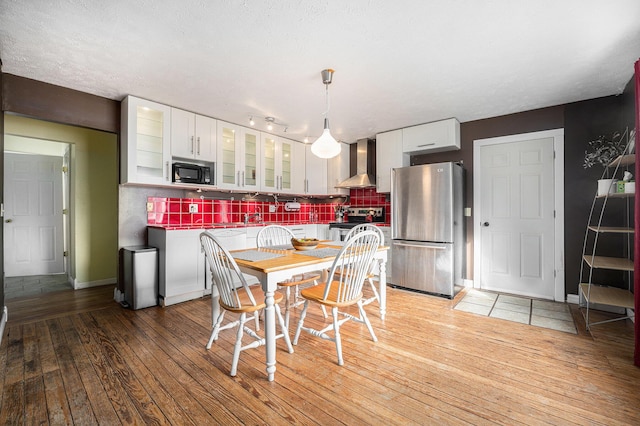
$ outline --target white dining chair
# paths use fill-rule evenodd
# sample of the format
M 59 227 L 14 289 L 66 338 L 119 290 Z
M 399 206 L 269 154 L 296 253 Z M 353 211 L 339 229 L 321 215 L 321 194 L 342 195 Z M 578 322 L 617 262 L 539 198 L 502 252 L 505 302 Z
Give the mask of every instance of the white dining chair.
M 376 261 L 373 259 L 366 276 L 366 279 L 369 284 L 373 294 L 372 296 L 363 300 L 363 307 L 375 301 L 380 302 L 380 298 L 378 290 L 374 282 L 374 278 L 378 283 L 382 282 L 380 280 Z M 361 232 L 370 230 L 375 232 L 378 234 L 380 241 L 379 245 L 384 245 L 384 236 L 381 229 L 377 226 L 369 223 L 363 223 L 352 228 L 345 237 L 346 240 Z
M 285 324 L 289 328 L 290 310 L 304 303 L 304 300 L 300 298 L 299 293 L 300 287 L 306 285 L 317 285 L 321 277 L 321 272 L 317 271 L 304 273 L 295 275 L 288 279 L 277 283 L 277 285 L 285 290 Z M 262 228 L 257 235 L 257 248 L 281 248 L 287 246 L 291 246 L 291 239 L 296 237 L 292 231 L 285 227 L 278 225 L 269 225 Z M 322 310 L 325 318 L 328 316 L 323 306 Z M 294 292 L 293 297 L 291 294 L 291 288 Z
M 379 236 L 375 231 L 369 230 L 355 234 L 351 239 L 347 240 L 334 261 L 326 282 L 320 285 L 303 289 L 300 293 L 301 297 L 305 300 L 296 331 L 293 344 L 297 344 L 303 330 L 314 336 L 335 342 L 339 366 L 344 364 L 341 343 L 340 326 L 351 319 L 365 324 L 374 342 L 378 341 L 363 306 L 362 290 L 370 265 L 379 246 Z M 317 303 L 331 308 L 332 316 L 332 323 L 320 330 L 304 326 L 305 317 L 310 303 Z M 354 305 L 358 307 L 358 316 L 339 311 L 340 309 Z M 327 333 L 333 330 L 333 337 Z
M 220 331 L 237 327 L 236 337 L 230 373 L 231 377 L 236 375 L 240 352 L 252 348 L 256 348 L 265 344 L 265 338 L 260 336 L 245 324 L 249 321 L 246 314 L 253 314 L 257 321 L 258 312 L 266 307 L 264 300 L 264 294 L 260 286 L 249 286 L 245 278 L 231 254 L 218 241 L 215 237 L 208 232 L 200 233 L 201 244 L 211 271 L 212 283 L 218 289 L 220 312 L 214 324 L 206 349 L 210 349 L 213 343 L 218 337 Z M 287 328 L 278 305 L 283 299 L 282 293 L 274 292 L 274 306 L 281 332 L 276 338 L 283 338 L 286 343 L 289 353 L 294 353 Z M 222 324 L 226 312 L 240 314 L 239 319 Z M 243 347 L 242 339 L 245 332 L 255 340 Z M 215 311 L 215 298 L 212 296 L 212 311 Z

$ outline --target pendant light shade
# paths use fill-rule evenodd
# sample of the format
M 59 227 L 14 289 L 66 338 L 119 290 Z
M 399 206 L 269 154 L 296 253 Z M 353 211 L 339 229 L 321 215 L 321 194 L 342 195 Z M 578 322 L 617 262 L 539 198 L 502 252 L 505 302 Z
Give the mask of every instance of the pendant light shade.
M 325 84 L 326 94 L 326 104 L 327 108 L 325 114 L 323 134 L 312 144 L 311 149 L 312 153 L 321 158 L 331 158 L 337 156 L 341 151 L 341 145 L 330 133 L 328 116 L 329 110 L 329 99 L 328 86 L 332 81 L 332 77 L 334 70 L 330 69 L 326 69 L 321 72 L 323 83 Z
M 317 156 L 321 158 L 331 158 L 337 156 L 341 151 L 341 144 L 334 139 L 331 135 L 327 118 L 325 118 L 324 125 L 324 129 L 322 135 L 312 144 L 311 149 L 312 153 Z

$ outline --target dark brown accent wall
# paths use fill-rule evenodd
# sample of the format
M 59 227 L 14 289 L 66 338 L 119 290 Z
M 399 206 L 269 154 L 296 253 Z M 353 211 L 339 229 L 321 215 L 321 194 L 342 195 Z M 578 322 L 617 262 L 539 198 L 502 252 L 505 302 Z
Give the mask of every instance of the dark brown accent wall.
M 43 120 L 100 130 L 119 134 L 120 128 L 120 102 L 51 84 L 9 74 L 3 74 L 2 85 L 3 96 L 2 101 L 2 110 Z
M 565 285 L 567 294 L 577 294 L 578 288 L 583 240 L 590 207 L 596 190 L 596 182 L 603 170 L 599 168 L 584 169 L 582 165 L 588 142 L 601 134 L 609 134 L 634 126 L 634 115 L 635 107 L 633 103 L 634 82 L 631 80 L 622 95 L 606 97 L 476 121 L 461 123 L 461 150 L 421 155 L 411 157 L 411 164 L 422 164 L 446 161 L 463 161 L 466 174 L 465 207 L 473 207 L 473 140 L 524 133 L 564 128 L 565 172 Z M 473 247 L 474 215 L 466 221 L 468 247 L 467 278 L 473 279 Z M 611 250 L 621 249 L 617 246 Z
M 411 165 L 415 165 L 449 161 L 462 162 L 465 170 L 465 207 L 473 208 L 473 140 L 555 129 L 563 127 L 563 120 L 564 106 L 557 106 L 487 119 L 461 123 L 460 129 L 461 133 L 461 149 L 457 151 L 451 151 L 432 154 L 425 154 L 411 157 Z M 466 279 L 473 279 L 473 249 L 474 213 L 472 208 L 472 217 L 466 218 L 467 262 Z

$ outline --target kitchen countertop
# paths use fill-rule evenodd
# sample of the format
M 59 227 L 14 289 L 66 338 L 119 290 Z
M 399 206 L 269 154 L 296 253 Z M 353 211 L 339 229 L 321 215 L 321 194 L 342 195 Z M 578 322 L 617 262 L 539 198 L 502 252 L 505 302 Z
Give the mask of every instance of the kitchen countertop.
M 183 230 L 206 229 L 242 228 L 255 227 L 260 227 L 270 225 L 295 226 L 298 225 L 328 225 L 330 222 L 289 222 L 285 223 L 265 222 L 251 222 L 246 224 L 243 222 L 232 222 L 230 223 L 197 224 L 193 225 L 148 225 L 148 227 L 157 228 L 168 230 Z M 390 224 L 384 223 L 373 223 L 378 226 L 390 226 Z

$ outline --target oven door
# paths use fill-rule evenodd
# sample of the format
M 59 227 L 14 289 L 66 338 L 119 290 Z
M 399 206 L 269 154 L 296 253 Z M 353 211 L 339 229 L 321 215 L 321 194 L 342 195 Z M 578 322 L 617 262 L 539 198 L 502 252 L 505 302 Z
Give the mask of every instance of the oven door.
M 346 236 L 350 230 L 351 229 L 343 228 L 330 228 L 330 236 L 332 241 L 344 241 Z

